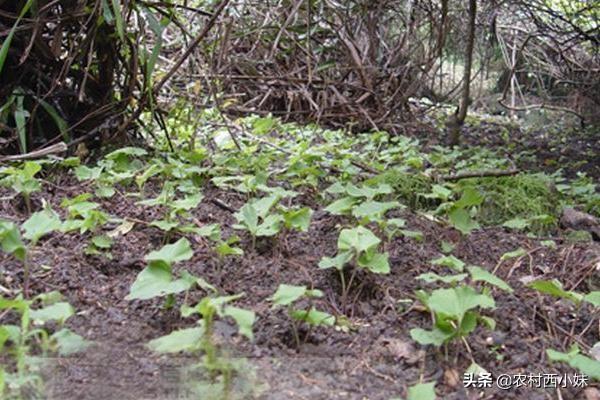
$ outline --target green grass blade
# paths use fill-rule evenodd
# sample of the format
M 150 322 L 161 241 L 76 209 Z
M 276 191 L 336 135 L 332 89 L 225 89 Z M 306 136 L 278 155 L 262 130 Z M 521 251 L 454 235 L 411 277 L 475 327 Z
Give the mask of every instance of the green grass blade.
M 17 20 L 11 29 L 8 36 L 3 43 L 0 49 L 0 73 L 2 72 L 5 61 L 8 54 L 9 49 L 17 27 L 21 20 L 23 16 L 27 13 L 34 1 L 35 0 L 28 0 L 21 12 Z
M 65 142 L 70 142 L 70 136 L 68 132 L 68 128 L 67 124 L 63 118 L 59 115 L 55 108 L 45 101 L 39 98 L 38 100 L 44 109 L 50 116 L 53 120 L 59 129 L 62 135 Z
M 24 109 L 23 101 L 24 103 L 24 98 L 22 94 L 17 98 L 17 103 L 16 108 L 14 112 L 14 117 L 16 125 L 21 151 L 24 154 L 27 150 L 26 124 L 25 120 L 29 113 Z
M 125 38 L 124 27 L 123 19 L 121 11 L 121 7 L 119 1 L 120 0 L 112 0 L 113 12 L 115 18 L 115 22 L 117 30 L 118 35 L 122 42 L 125 42 Z

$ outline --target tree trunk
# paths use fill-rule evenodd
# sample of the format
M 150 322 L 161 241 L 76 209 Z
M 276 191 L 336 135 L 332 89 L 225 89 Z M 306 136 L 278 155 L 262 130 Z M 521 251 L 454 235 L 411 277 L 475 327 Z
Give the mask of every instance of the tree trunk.
M 465 64 L 464 68 L 462 94 L 460 104 L 455 114 L 449 118 L 447 125 L 449 132 L 449 141 L 450 145 L 458 145 L 460 138 L 460 130 L 466 117 L 469 103 L 471 73 L 473 57 L 473 52 L 475 37 L 475 28 L 477 8 L 477 0 L 469 0 L 469 19 L 467 43 L 465 55 Z

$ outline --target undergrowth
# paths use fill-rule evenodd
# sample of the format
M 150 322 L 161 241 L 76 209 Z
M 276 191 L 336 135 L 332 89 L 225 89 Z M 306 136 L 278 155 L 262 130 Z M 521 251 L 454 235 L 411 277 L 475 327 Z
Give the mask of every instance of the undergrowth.
M 394 193 L 398 200 L 412 209 L 426 209 L 431 203 L 418 194 L 423 193 L 429 193 L 431 190 L 431 179 L 419 172 L 410 170 L 392 169 L 368 180 L 368 183 L 376 185 L 382 183 L 388 184 L 394 189 Z
M 473 179 L 465 180 L 462 184 L 472 185 L 478 188 L 485 198 L 478 212 L 478 220 L 485 225 L 500 225 L 508 220 L 519 218 L 528 218 L 545 215 L 554 217 L 551 226 L 553 226 L 560 214 L 560 201 L 559 194 L 554 187 L 553 180 L 543 174 L 520 174 L 515 176 L 506 177 Z
M 200 356 L 194 365 L 205 381 L 198 393 L 235 398 L 236 384 L 249 369 L 229 359 L 214 327 L 214 320 L 234 320 L 240 335 L 254 341 L 254 322 L 261 315 L 233 304 L 245 294 L 233 294 L 211 285 L 202 277 L 172 266 L 190 261 L 195 253 L 188 237 L 205 244 L 222 266 L 224 259 L 251 256 L 265 243 L 284 250 L 291 231 L 309 233 L 317 212 L 339 217 L 336 254 L 324 254 L 314 268 L 337 270 L 341 287 L 337 306 L 327 307 L 322 290 L 303 284 L 276 282 L 280 288 L 269 298 L 275 308 L 286 307 L 294 336 L 292 347 L 300 348 L 317 330 L 334 329 L 347 332 L 346 322 L 367 278 L 374 281 L 402 266 L 390 256 L 390 245 L 395 239 L 424 241 L 424 234 L 408 226 L 411 211 L 459 232 L 462 237 L 490 225 L 534 234 L 555 234 L 562 207 L 573 206 L 598 214 L 600 199 L 595 182 L 585 175 L 568 182 L 559 174 L 521 173 L 516 175 L 457 179 L 455 173 L 512 168 L 496 151 L 474 147 L 465 150 L 438 146 L 425 152 L 416 140 L 379 131 L 371 135 L 350 136 L 341 131 L 319 130 L 282 123 L 271 117 L 255 117 L 231 121 L 206 111 L 197 120 L 229 126 L 193 132 L 188 120 L 168 119 L 174 133 L 180 122 L 181 135 L 175 134 L 170 143 L 158 139 L 153 148 L 125 147 L 109 153 L 95 165 L 83 165 L 79 159 L 32 161 L 0 169 L 0 183 L 15 199 L 29 202 L 23 224 L 0 220 L 0 248 L 20 262 L 22 288 L 5 291 L 15 295 L 9 300 L 0 298 L 0 309 L 18 309 L 27 321 L 30 305 L 29 287 L 30 273 L 41 268 L 36 259 L 26 258 L 44 238 L 78 232 L 87 254 L 112 259 L 111 248 L 114 240 L 135 228 L 136 224 L 161 231 L 163 246 L 143 257 L 148 264 L 138 275 L 126 300 L 145 301 L 162 297 L 165 310 L 178 307 L 182 318 L 196 317 L 195 324 L 149 341 L 145 346 L 158 354 L 186 352 Z M 432 330 L 412 329 L 412 338 L 422 344 L 441 346 L 463 342 L 468 350 L 469 335 L 477 328 L 495 330 L 495 320 L 481 311 L 496 308 L 491 286 L 510 292 L 514 290 L 491 272 L 466 263 L 451 255 L 454 246 L 446 244 L 445 256 L 431 261 L 432 267 L 448 267 L 458 273 L 454 275 L 423 274 L 417 279 L 438 286 L 441 281 L 449 287 L 416 291 L 414 297 L 433 315 Z M 44 167 L 63 166 L 90 192 L 60 199 L 60 215 L 43 198 L 46 181 L 41 179 Z M 231 213 L 231 217 L 209 225 L 198 222 L 193 213 L 215 188 L 239 201 L 229 204 L 221 199 L 215 204 Z M 119 196 L 130 197 L 155 220 L 120 218 L 102 209 L 101 200 Z M 9 325 L 0 325 L 0 349 L 4 344 L 14 354 L 28 352 L 27 323 L 19 331 Z M 0 396 L 5 375 L 25 376 L 26 369 L 9 365 L 0 366 Z M 53 338 L 79 350 L 85 338 L 64 333 Z M 580 295 L 595 307 L 600 303 L 598 291 Z M 63 321 L 75 312 L 65 303 L 59 303 L 69 312 L 58 315 Z M 27 388 L 28 383 L 13 384 L 16 393 Z M 556 284 L 545 292 L 563 294 Z M 520 249 L 507 257 L 523 257 L 525 250 Z M 311 193 L 311 202 L 302 202 L 305 193 Z M 555 360 L 565 360 L 568 355 L 556 355 Z M 12 364 L 19 364 L 19 357 L 14 357 Z M 300 335 L 300 326 L 308 328 Z

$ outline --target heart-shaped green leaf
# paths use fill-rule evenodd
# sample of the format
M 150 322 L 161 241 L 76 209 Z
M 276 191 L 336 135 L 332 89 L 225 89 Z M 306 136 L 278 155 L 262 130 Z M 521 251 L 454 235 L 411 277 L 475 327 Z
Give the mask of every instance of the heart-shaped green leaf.
M 438 258 L 431 261 L 432 264 L 435 265 L 445 266 L 453 269 L 459 272 L 464 271 L 465 263 L 459 259 L 451 255 L 447 256 L 443 256 Z
M 369 229 L 360 226 L 352 229 L 343 229 L 340 233 L 338 240 L 338 249 L 343 250 L 354 250 L 359 253 L 376 247 L 381 241 L 378 237 L 373 234 Z
M 49 208 L 43 210 L 32 214 L 30 218 L 23 223 L 22 227 L 24 230 L 24 237 L 34 243 L 36 242 L 45 235 L 61 228 L 61 222 L 58 214 Z
M 388 253 L 364 252 L 359 256 L 357 261 L 359 266 L 365 268 L 374 273 L 383 274 L 387 274 L 390 272 L 390 268 L 388 258 Z
M 335 325 L 335 317 L 328 313 L 317 310 L 313 307 L 308 310 L 292 310 L 290 314 L 292 318 L 309 324 L 315 326 L 331 326 Z
M 146 261 L 162 261 L 170 265 L 176 262 L 189 260 L 194 255 L 189 242 L 186 238 L 181 238 L 175 243 L 163 246 L 160 250 L 149 253 L 145 258 Z
M 160 353 L 175 353 L 183 351 L 192 351 L 198 348 L 200 344 L 200 340 L 204 333 L 203 327 L 193 327 L 195 328 L 190 328 L 178 330 L 166 335 L 153 340 L 147 343 L 147 347 L 151 350 Z
M 38 323 L 42 324 L 48 321 L 57 321 L 61 324 L 74 314 L 74 309 L 69 303 L 63 302 L 58 302 L 40 309 L 30 311 L 30 318 L 34 321 Z
M 154 261 L 139 273 L 135 281 L 131 287 L 130 292 L 126 299 L 131 300 L 137 299 L 142 300 L 178 293 L 188 290 L 196 283 L 196 278 L 192 276 L 184 271 L 180 279 L 173 280 L 170 266 L 162 261 Z
M 269 299 L 273 302 L 273 306 L 287 306 L 304 296 L 307 290 L 306 286 L 296 286 L 284 284 L 280 284 L 277 290 Z
M 428 307 L 437 313 L 441 313 L 455 318 L 461 320 L 466 312 L 477 307 L 488 308 L 495 308 L 495 302 L 490 296 L 479 293 L 469 286 L 462 286 L 455 288 L 443 289 L 439 289 L 432 292 L 427 302 Z
M 19 231 L 17 227 L 14 223 L 8 221 L 0 220 L 0 248 L 5 252 L 10 254 L 14 254 L 19 260 L 24 261 L 26 253 L 26 248 L 24 244 L 21 239 Z
M 255 320 L 255 313 L 251 311 L 236 307 L 232 306 L 229 306 L 224 308 L 223 315 L 228 316 L 233 318 L 238 326 L 239 332 L 250 340 L 253 340 L 253 332 L 252 328 Z
M 332 258 L 328 257 L 323 257 L 318 264 L 319 268 L 324 269 L 335 268 L 341 271 L 347 263 L 351 260 L 353 256 L 350 251 L 341 251 L 337 256 Z
M 495 286 L 510 293 L 514 290 L 503 280 L 499 278 L 491 273 L 477 266 L 471 266 L 467 268 L 471 274 L 471 276 L 473 281 L 483 281 L 490 284 Z

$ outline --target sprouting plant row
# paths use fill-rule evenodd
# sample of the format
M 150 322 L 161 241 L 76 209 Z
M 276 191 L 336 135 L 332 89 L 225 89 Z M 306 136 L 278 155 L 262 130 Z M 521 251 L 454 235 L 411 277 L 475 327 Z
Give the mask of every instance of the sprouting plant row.
M 315 131 L 305 132 L 297 136 L 297 141 L 283 140 L 268 135 L 275 128 L 281 128 L 276 120 L 256 119 L 250 122 L 259 141 L 245 139 L 242 151 L 235 150 L 229 134 L 221 132 L 210 138 L 220 150 L 209 158 L 205 147 L 191 146 L 177 156 L 169 154 L 149 158 L 146 150 L 132 147 L 120 149 L 109 154 L 93 167 L 81 165 L 76 157 L 59 162 L 27 162 L 19 166 L 0 169 L 1 182 L 22 198 L 30 218 L 20 227 L 8 221 L 2 221 L 2 249 L 15 255 L 23 264 L 24 300 L 35 310 L 35 300 L 28 300 L 31 261 L 28 255 L 42 237 L 55 231 L 91 234 L 85 252 L 111 257 L 110 250 L 114 238 L 127 233 L 137 223 L 145 223 L 163 231 L 165 244 L 175 235 L 199 235 L 211 239 L 218 258 L 243 255 L 244 249 L 237 234 L 224 238 L 218 224 L 200 225 L 193 219 L 193 212 L 205 198 L 199 187 L 210 185 L 240 193 L 247 200 L 234 215 L 237 222 L 232 228 L 249 233 L 252 251 L 258 238 L 309 230 L 313 210 L 294 201 L 300 191 L 320 189 L 325 182 L 330 185 L 319 197 L 326 212 L 341 216 L 344 223 L 339 232 L 336 253 L 322 258 L 318 266 L 323 269 L 333 268 L 338 271 L 341 287 L 342 311 L 347 310 L 349 294 L 359 270 L 386 275 L 390 269 L 386 245 L 398 235 L 423 241 L 421 232 L 406 229 L 406 221 L 398 217 L 386 218 L 407 207 L 426 206 L 425 214 L 436 221 L 441 217 L 465 235 L 480 227 L 478 221 L 490 199 L 479 181 L 453 183 L 433 181 L 434 172 L 485 165 L 503 166 L 493 155 L 475 156 L 439 148 L 426 156 L 420 153 L 414 141 L 381 133 L 349 139 L 338 132 L 322 131 L 323 144 L 315 143 Z M 212 337 L 212 321 L 216 318 L 234 318 L 241 334 L 252 340 L 255 313 L 232 305 L 242 294 L 223 296 L 207 282 L 184 271 L 173 277 L 172 263 L 191 259 L 192 252 L 187 240 L 182 239 L 147 255 L 148 266 L 137 276 L 128 299 L 145 299 L 164 295 L 166 307 L 174 307 L 176 294 L 199 287 L 209 294 L 196 305 L 181 305 L 182 318 L 199 315 L 198 326 L 178 331 L 148 343 L 156 351 L 201 351 L 205 356 L 205 366 L 219 376 L 225 389 L 231 384 L 232 365 L 221 358 Z M 451 256 L 445 256 L 432 263 L 456 269 L 459 275 L 425 274 L 419 277 L 424 282 L 448 285 L 431 291 L 418 290 L 414 295 L 432 315 L 432 329 L 413 328 L 410 335 L 419 343 L 440 346 L 455 340 L 464 343 L 479 323 L 494 330 L 494 320 L 478 311 L 495 307 L 492 287 L 511 292 L 507 284 L 480 267 L 468 266 Z M 285 308 L 290 318 L 294 339 L 297 345 L 301 342 L 298 323 L 314 326 L 344 325 L 344 319 L 314 308 L 313 302 L 324 294 L 319 289 L 282 283 L 270 299 L 275 307 Z M 45 163 L 50 168 L 72 168 L 78 180 L 92 187 L 93 194 L 85 193 L 62 202 L 64 221 L 47 203 L 37 212 L 32 198 L 44 183 L 38 176 Z M 109 198 L 116 195 L 131 197 L 142 207 L 160 207 L 163 216 L 151 222 L 111 216 L 93 198 Z M 596 187 L 583 176 L 572 184 L 561 183 L 558 175 L 556 189 L 572 201 L 586 201 L 593 210 L 598 202 Z M 541 292 L 570 300 L 580 307 L 584 302 L 598 308 L 598 292 L 583 294 L 563 290 L 559 282 L 537 281 L 529 286 Z M 574 346 L 568 354 L 549 350 L 549 359 L 566 362 L 598 378 L 597 364 Z M 554 216 L 539 213 L 523 219 L 519 214 L 503 223 L 507 229 L 524 229 L 552 224 Z M 382 172 L 379 176 L 367 178 L 352 160 L 369 158 L 371 167 Z M 23 323 L 19 333 L 6 336 L 5 342 L 27 334 Z M 284 154 L 262 143 L 268 141 L 288 151 Z M 410 175 L 421 177 L 416 181 L 404 181 Z M 70 335 L 75 342 L 85 339 Z M 138 192 L 129 192 L 133 184 Z

